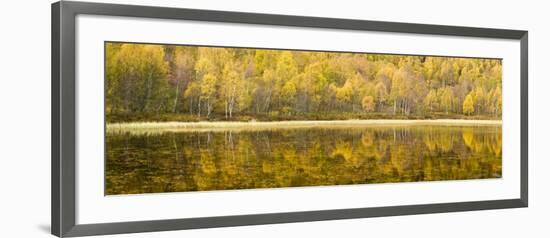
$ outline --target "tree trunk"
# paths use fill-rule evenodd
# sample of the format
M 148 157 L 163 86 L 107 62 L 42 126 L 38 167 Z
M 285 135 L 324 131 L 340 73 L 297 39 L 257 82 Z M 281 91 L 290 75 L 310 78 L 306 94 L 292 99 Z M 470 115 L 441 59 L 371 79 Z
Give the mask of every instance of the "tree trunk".
M 146 92 L 145 101 L 142 107 L 142 111 L 146 111 L 148 109 L 149 105 L 150 97 L 151 97 L 152 85 L 152 76 L 153 72 L 151 71 L 148 76 L 147 81 Z
M 179 98 L 179 92 L 180 80 L 177 81 L 177 82 L 175 94 L 175 98 L 173 110 L 173 113 L 176 113 L 178 100 Z
M 234 107 L 235 101 L 234 97 L 233 96 L 230 100 L 228 107 L 229 114 L 229 118 L 232 118 L 232 112 Z
M 201 99 L 199 96 L 198 105 L 198 116 L 200 120 L 201 114 Z
M 210 102 L 210 98 L 208 98 L 207 101 L 206 105 L 207 107 L 207 113 L 206 117 L 209 118 L 210 118 L 210 115 L 212 110 L 212 106 Z
M 225 118 L 227 121 L 228 117 L 228 103 L 226 99 L 224 111 L 225 113 Z
M 189 105 L 189 114 L 192 115 L 193 113 L 193 97 L 191 97 L 189 101 L 190 102 Z

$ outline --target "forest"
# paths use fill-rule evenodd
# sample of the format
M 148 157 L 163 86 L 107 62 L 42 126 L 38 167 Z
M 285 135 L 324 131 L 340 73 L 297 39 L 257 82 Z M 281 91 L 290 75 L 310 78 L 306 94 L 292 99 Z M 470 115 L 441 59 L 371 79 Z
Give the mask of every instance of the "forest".
M 498 59 L 467 58 L 378 54 L 255 49 L 249 48 L 209 47 L 105 42 L 105 109 L 108 122 L 153 121 L 248 121 L 374 119 L 429 119 L 446 118 L 469 119 L 500 119 L 502 112 L 502 61 Z

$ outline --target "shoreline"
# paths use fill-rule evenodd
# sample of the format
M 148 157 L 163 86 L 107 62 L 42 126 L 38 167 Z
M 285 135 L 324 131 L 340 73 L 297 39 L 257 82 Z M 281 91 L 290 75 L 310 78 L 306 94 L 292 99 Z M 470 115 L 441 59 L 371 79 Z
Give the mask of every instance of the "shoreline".
M 421 126 L 425 125 L 444 126 L 498 126 L 502 125 L 502 120 L 476 120 L 454 119 L 439 119 L 427 120 L 423 119 L 419 120 L 409 119 L 398 120 L 390 119 L 367 119 L 365 120 L 331 120 L 309 121 L 271 121 L 267 122 L 263 121 L 237 122 L 239 121 L 231 122 L 221 121 L 211 122 L 207 121 L 197 122 L 140 122 L 118 123 L 106 123 L 106 131 L 109 132 L 154 131 L 158 132 L 165 131 L 220 131 L 233 130 L 237 131 L 246 130 L 290 129 L 297 128 L 303 128 L 326 127 L 334 128 L 338 127 L 342 128 L 357 127 L 384 126 Z

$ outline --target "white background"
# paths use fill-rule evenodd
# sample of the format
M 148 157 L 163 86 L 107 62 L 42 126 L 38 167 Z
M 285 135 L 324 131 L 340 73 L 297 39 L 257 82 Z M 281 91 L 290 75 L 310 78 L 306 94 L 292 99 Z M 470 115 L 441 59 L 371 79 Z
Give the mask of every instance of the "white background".
M 329 1 L 231 1 L 140 1 L 144 3 L 169 4 L 181 7 L 348 18 L 504 28 L 526 29 L 530 32 L 530 207 L 526 209 L 516 209 L 409 216 L 256 226 L 124 235 L 116 237 L 179 237 L 183 236 L 204 237 L 278 237 L 302 235 L 322 237 L 331 237 L 344 235 L 354 237 L 374 236 L 475 237 L 504 237 L 525 235 L 547 237 L 550 232 L 546 228 L 550 206 L 549 180 L 550 174 L 546 170 L 550 164 L 545 151 L 546 137 L 550 130 L 546 123 L 550 118 L 545 105 L 550 99 L 548 92 L 550 73 L 546 65 L 549 52 L 550 32 L 546 23 L 549 19 L 544 1 L 460 1 L 455 4 L 436 1 L 355 1 L 351 0 Z M 0 142 L 3 165 L 0 174 L 2 189 L 0 212 L 0 237 L 48 237 L 50 210 L 50 62 L 50 1 L 23 1 L 11 1 L 3 6 L 1 17 L 2 30 L 0 64 L 2 68 L 0 94 L 0 104 L 2 108 Z
M 231 24 L 169 20 L 155 20 L 135 18 L 111 17 L 83 15 L 77 17 L 76 55 L 77 107 L 77 197 L 77 224 L 184 218 L 335 209 L 488 200 L 520 198 L 520 104 L 517 100 L 520 96 L 520 52 L 519 41 L 457 37 L 350 31 L 304 28 Z M 274 48 L 415 54 L 503 58 L 503 159 L 503 177 L 499 179 L 404 183 L 371 184 L 343 186 L 323 186 L 277 189 L 255 189 L 241 190 L 118 196 L 104 196 L 104 108 L 101 102 L 104 97 L 104 40 L 117 41 L 157 42 L 177 44 L 198 44 L 222 46 L 268 47 Z

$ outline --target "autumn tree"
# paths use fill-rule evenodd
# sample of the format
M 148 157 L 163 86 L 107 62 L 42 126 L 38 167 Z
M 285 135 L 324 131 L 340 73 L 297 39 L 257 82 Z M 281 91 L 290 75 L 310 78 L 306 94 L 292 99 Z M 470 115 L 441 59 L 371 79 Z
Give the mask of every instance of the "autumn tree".
M 439 106 L 439 102 L 437 92 L 437 91 L 433 89 L 429 91 L 429 92 L 424 99 L 424 103 L 426 108 L 430 111 L 436 111 Z
M 125 44 L 115 49 L 115 46 L 108 46 L 113 52 L 107 53 L 107 66 L 106 70 L 107 84 L 107 102 L 109 109 L 118 112 L 140 112 L 142 113 L 166 109 L 169 103 L 165 100 L 167 95 L 165 93 L 168 88 L 168 83 L 166 79 L 168 71 L 168 65 L 164 58 L 164 51 L 161 46 L 133 44 Z
M 445 87 L 440 89 L 440 94 L 439 92 L 440 98 L 440 104 L 442 108 L 443 106 L 445 113 L 447 113 L 448 114 L 453 104 L 453 98 L 454 96 L 452 91 L 450 87 Z
M 375 107 L 374 97 L 366 95 L 362 100 L 362 107 L 365 112 L 370 112 L 374 111 Z
M 194 49 L 189 47 L 177 47 L 172 46 L 173 48 L 170 53 L 168 60 L 170 67 L 170 80 L 172 84 L 174 89 L 174 93 L 173 112 L 176 113 L 181 99 L 181 95 L 185 92 L 187 87 L 191 81 L 194 76 L 194 70 L 195 58 Z
M 473 114 L 475 110 L 474 107 L 474 103 L 471 94 L 468 94 L 465 99 L 463 103 L 463 113 L 467 115 L 469 115 Z

